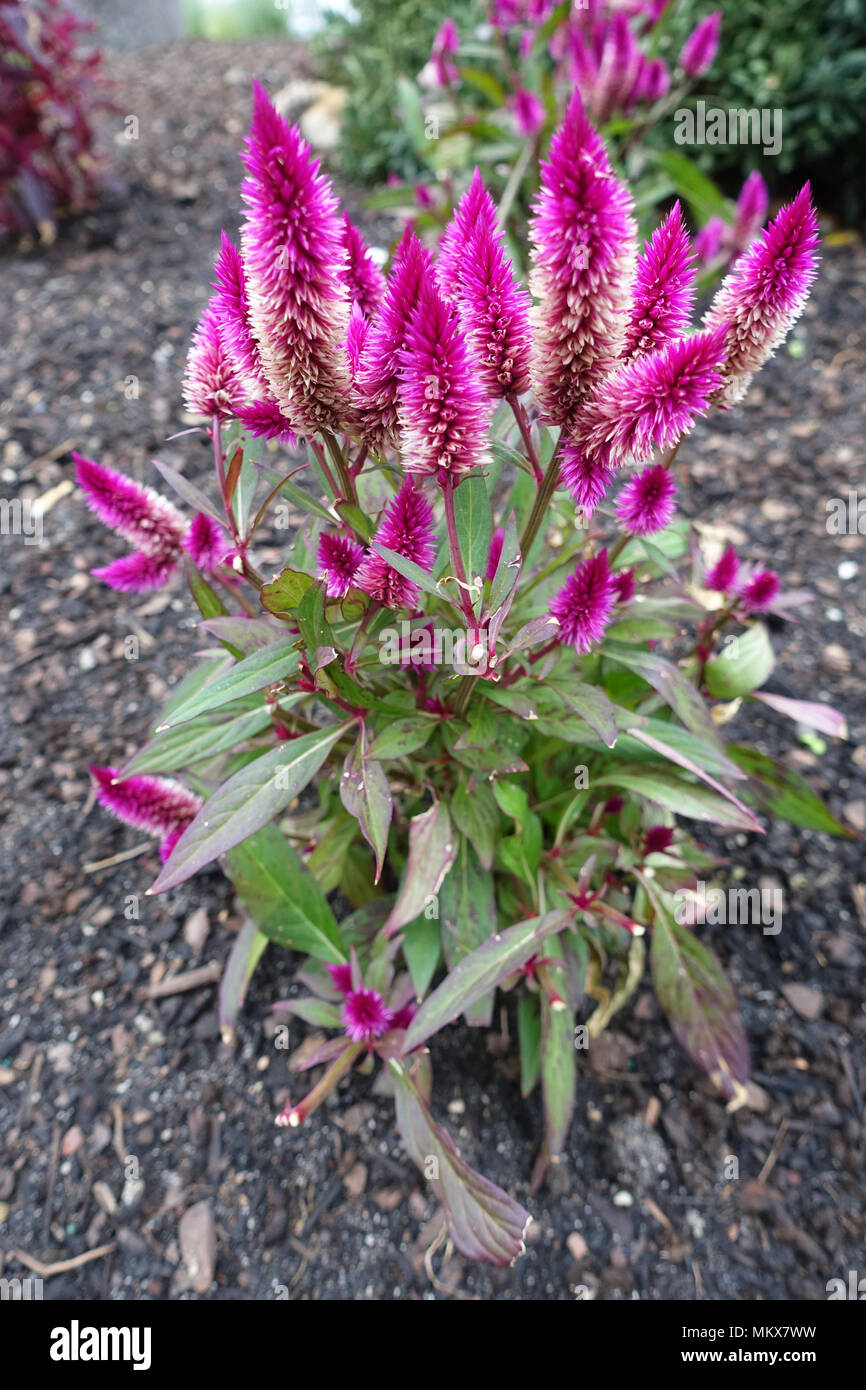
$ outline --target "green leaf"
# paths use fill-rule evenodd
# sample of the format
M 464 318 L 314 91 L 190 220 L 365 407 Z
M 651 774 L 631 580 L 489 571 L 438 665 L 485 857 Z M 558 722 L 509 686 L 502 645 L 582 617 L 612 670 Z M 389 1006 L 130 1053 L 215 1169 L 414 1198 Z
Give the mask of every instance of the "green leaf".
M 541 1022 L 539 996 L 535 994 L 524 994 L 520 999 L 518 1006 L 518 1032 L 521 1069 L 521 1095 L 525 1099 L 530 1095 L 539 1079 L 541 1071 Z
M 384 929 L 386 935 L 390 935 L 419 916 L 439 891 L 455 860 L 457 850 L 454 833 L 448 812 L 443 802 L 436 800 L 428 810 L 411 818 L 409 826 L 409 852 L 398 895 Z
M 279 617 L 292 615 L 306 592 L 315 581 L 310 575 L 287 567 L 274 579 L 261 588 L 260 597 L 263 606 L 266 610 Z
M 766 628 L 757 622 L 745 632 L 734 637 L 722 647 L 721 652 L 707 663 L 704 675 L 706 685 L 711 694 L 717 698 L 726 701 L 745 694 L 760 687 L 774 669 L 775 661 Z
M 545 681 L 545 689 L 553 692 L 596 733 L 608 747 L 613 747 L 617 739 L 617 726 L 614 706 L 604 690 L 573 680 L 554 677 Z
M 182 474 L 170 466 L 154 458 L 153 463 L 163 477 L 178 494 L 184 500 L 196 511 L 204 513 L 224 527 L 226 518 L 222 511 L 203 493 Z
M 573 1115 L 576 1081 L 576 1062 L 574 1030 L 574 1013 L 569 1007 L 554 1007 L 543 992 L 541 998 L 541 1077 L 545 1124 L 545 1160 L 556 1159 L 561 1155 Z M 554 985 L 562 996 L 568 995 L 563 968 L 550 967 Z M 556 949 L 548 946 L 544 954 L 561 960 Z
M 492 868 L 499 821 L 497 806 L 489 785 L 478 786 L 470 793 L 465 782 L 461 782 L 451 802 L 451 814 L 457 827 L 473 846 L 483 867 L 488 870 Z
M 401 574 L 412 581 L 423 591 L 437 598 L 452 602 L 447 593 L 438 588 L 435 580 L 424 570 L 412 561 L 407 559 L 398 553 L 374 541 L 370 548 Z
M 215 723 L 208 715 L 160 733 L 139 751 L 123 769 L 124 776 L 180 771 L 235 747 L 272 726 L 271 712 L 263 705 L 260 709 L 248 711 L 221 723 Z
M 330 963 L 342 963 L 348 959 L 348 953 L 342 941 L 338 924 L 321 889 L 277 827 L 269 824 L 229 852 L 226 858 L 227 872 L 246 910 L 262 932 L 276 944 L 296 950 Z
M 268 938 L 251 919 L 246 919 L 234 941 L 220 980 L 219 997 L 219 1021 L 221 1038 L 224 1043 L 232 1043 L 236 1035 L 236 1024 L 245 996 L 248 985 L 257 964 L 268 944 Z
M 227 615 L 228 611 L 219 596 L 194 565 L 188 563 L 185 567 L 185 572 L 188 585 L 194 601 L 204 619 L 208 619 Z
M 472 582 L 479 577 L 483 580 L 486 574 L 489 561 L 492 530 L 491 508 L 484 477 L 476 474 L 463 478 L 454 491 L 454 508 L 456 527 L 461 554 L 463 558 L 468 579 Z
M 686 782 L 672 774 L 638 767 L 625 766 L 601 777 L 593 778 L 591 787 L 608 786 L 620 792 L 629 791 L 641 796 L 679 815 L 698 820 L 705 820 L 725 826 L 761 832 L 762 828 L 751 812 L 707 787 Z
M 746 745 L 731 743 L 727 748 L 730 757 L 752 780 L 743 794 L 745 800 L 754 799 L 759 808 L 796 825 L 851 839 L 859 838 L 855 832 L 847 827 L 832 815 L 802 777 L 792 769 Z
M 379 881 L 383 865 L 393 807 L 391 792 L 387 777 L 380 762 L 366 757 L 363 730 L 354 747 L 346 757 L 340 782 L 340 794 L 344 807 L 357 821 L 365 838 L 373 850 L 376 857 L 375 883 Z
M 200 688 L 180 705 L 175 707 L 156 731 L 158 733 L 188 721 L 201 713 L 219 708 L 246 695 L 259 691 L 270 685 L 286 680 L 298 670 L 299 655 L 292 641 L 281 640 L 261 649 L 238 663 Z
M 604 654 L 638 673 L 664 698 L 685 726 L 708 743 L 721 746 L 721 740 L 704 700 L 684 672 L 664 658 L 654 653 L 635 651 L 621 644 L 604 643 Z
M 428 717 L 412 715 L 395 719 L 384 727 L 374 738 L 368 749 L 368 755 L 380 761 L 407 756 L 425 745 L 436 728 L 436 721 Z
M 404 1052 L 408 1053 L 486 995 L 536 953 L 539 943 L 565 925 L 570 915 L 568 911 L 560 910 L 522 921 L 496 935 L 461 960 L 422 1006 L 412 1022 L 405 1041 Z
M 442 959 L 442 947 L 440 927 L 437 919 L 429 919 L 421 916 L 404 928 L 401 948 L 407 963 L 417 999 L 421 1000 L 425 994 Z
M 278 746 L 235 773 L 210 797 L 181 837 L 161 873 L 149 892 L 158 893 L 177 886 L 220 855 L 255 833 L 288 805 L 309 782 L 323 764 L 334 744 L 345 734 L 351 724 L 346 724 L 319 730 Z
M 503 1191 L 476 1172 L 459 1156 L 448 1134 L 435 1124 L 421 1097 L 405 1063 L 391 1059 L 389 1066 L 394 1080 L 397 1124 L 409 1155 L 427 1178 L 445 1213 L 449 1233 L 456 1248 L 468 1258 L 503 1266 L 512 1264 L 524 1250 L 523 1236 L 529 1221 L 529 1213 Z
M 471 844 L 461 836 L 455 865 L 443 883 L 440 894 L 440 928 L 445 959 L 450 971 L 474 949 L 489 939 L 495 932 L 497 923 L 494 887 L 492 873 L 482 868 Z M 465 1009 L 466 1021 L 472 1025 L 488 1026 L 492 1012 L 493 996 L 492 991 Z
M 744 1086 L 749 1074 L 748 1048 L 734 993 L 716 957 L 684 927 L 680 926 L 663 907 L 656 893 L 647 886 L 655 911 L 650 954 L 651 971 L 656 995 L 678 1041 L 701 1069 L 705 1071 L 727 1098 L 735 1093 L 734 1081 Z
M 690 158 L 678 151 L 669 149 L 647 151 L 669 178 L 677 194 L 685 200 L 701 226 L 712 217 L 717 216 L 727 220 L 727 205 L 725 199 L 713 181 L 700 171 Z

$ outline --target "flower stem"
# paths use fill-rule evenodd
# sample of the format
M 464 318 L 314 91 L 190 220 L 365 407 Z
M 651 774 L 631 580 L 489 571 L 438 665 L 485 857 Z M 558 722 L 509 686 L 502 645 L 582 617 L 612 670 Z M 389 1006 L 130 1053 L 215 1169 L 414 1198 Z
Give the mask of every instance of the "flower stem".
M 214 462 L 221 497 L 231 536 L 235 542 L 239 543 L 239 537 L 231 503 L 228 496 L 224 464 L 224 454 L 221 438 L 221 425 L 219 416 L 214 414 L 211 432 L 213 444 Z
M 358 501 L 354 478 L 349 471 L 344 454 L 336 438 L 330 431 L 322 430 L 322 437 L 338 475 L 343 498 L 356 506 Z
M 454 500 L 455 483 L 450 473 L 443 477 L 440 473 L 440 482 L 443 492 L 446 522 L 452 566 L 460 589 L 460 602 L 462 610 L 470 628 L 475 622 L 475 616 L 469 596 L 469 586 L 461 552 L 457 533 Z
M 529 554 L 548 509 L 559 479 L 560 468 L 557 448 L 554 452 L 537 492 L 530 516 L 520 542 L 522 554 L 525 560 Z
M 299 1104 L 293 1107 L 288 1106 L 277 1116 L 276 1123 L 280 1126 L 297 1127 L 314 1112 L 333 1088 L 351 1068 L 358 1056 L 364 1049 L 364 1043 L 350 1044 L 331 1066 L 320 1081 Z
M 505 397 L 513 413 L 519 429 L 537 484 L 542 485 L 544 476 L 532 438 L 530 423 L 525 409 L 515 394 L 510 394 Z

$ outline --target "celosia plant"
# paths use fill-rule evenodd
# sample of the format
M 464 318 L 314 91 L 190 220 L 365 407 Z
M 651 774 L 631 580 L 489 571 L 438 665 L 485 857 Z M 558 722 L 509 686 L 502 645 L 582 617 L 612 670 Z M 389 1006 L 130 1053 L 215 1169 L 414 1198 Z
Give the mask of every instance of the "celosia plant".
M 296 1128 L 354 1067 L 380 1064 L 391 1078 L 400 1133 L 443 1205 L 453 1243 L 466 1255 L 505 1264 L 520 1253 L 528 1212 L 466 1165 L 430 1113 L 431 1044 L 449 1023 L 490 1024 L 497 990 L 515 997 L 524 1095 L 541 1085 L 545 1123 L 533 1186 L 567 1143 L 580 1052 L 636 990 L 647 960 L 659 1002 L 686 1050 L 733 1105 L 745 1097 L 748 1047 L 732 991 L 715 957 L 685 924 L 679 901 L 717 860 L 693 838 L 695 822 L 759 834 L 761 809 L 834 834 L 846 832 L 793 772 L 722 734 L 743 700 L 756 699 L 831 736 L 845 731 L 832 710 L 759 691 L 774 665 L 763 613 L 786 613 L 804 599 L 733 553 L 704 555 L 676 511 L 675 455 L 698 419 L 735 402 L 798 316 L 816 271 L 817 220 L 805 187 L 734 267 L 699 330 L 692 328 L 695 257 L 677 205 L 645 246 L 637 245 L 631 197 L 575 95 L 543 168 L 532 220 L 532 275 L 528 288 L 514 279 L 489 194 L 476 174 L 435 258 L 407 231 L 386 279 L 377 271 L 302 139 L 258 89 L 247 149 L 241 251 L 223 240 L 211 299 L 188 357 L 186 404 L 206 418 L 215 458 L 214 488 L 206 493 L 163 463 L 159 470 L 197 514 L 186 521 L 170 502 L 93 462 L 78 459 L 78 480 L 96 514 L 135 548 L 95 573 L 119 590 L 144 591 L 185 567 L 210 650 L 172 699 L 150 741 L 125 767 L 93 769 L 97 799 L 121 818 L 158 836 L 164 865 L 151 891 L 167 892 L 218 860 L 248 915 L 222 978 L 221 1021 L 230 1039 L 250 974 L 269 941 L 302 954 L 301 993 L 282 1005 L 330 1034 L 306 1064 L 325 1069 L 307 1095 L 292 1094 L 276 1122 Z M 297 529 L 283 569 L 266 578 L 255 555 L 270 508 L 290 508 Z M 280 448 L 302 439 L 308 462 L 278 468 Z M 338 887 L 356 910 L 339 922 L 327 898 Z
M 106 104 L 100 77 L 100 54 L 82 47 L 82 37 L 93 27 L 59 0 L 0 0 L 0 234 L 22 234 L 37 230 L 43 239 L 50 240 L 59 214 L 84 210 L 95 198 L 98 188 L 98 162 L 93 151 L 92 115 L 97 106 Z

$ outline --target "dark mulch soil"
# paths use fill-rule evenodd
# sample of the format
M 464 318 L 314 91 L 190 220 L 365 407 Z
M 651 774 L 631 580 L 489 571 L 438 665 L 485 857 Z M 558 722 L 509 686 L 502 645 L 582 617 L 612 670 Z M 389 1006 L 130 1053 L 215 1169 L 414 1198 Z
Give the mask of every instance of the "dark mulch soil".
M 297 1079 L 267 1034 L 268 1005 L 290 989 L 291 960 L 272 952 L 254 980 L 234 1054 L 219 1042 L 213 986 L 153 1001 L 143 991 L 176 972 L 224 959 L 237 923 L 227 885 L 213 872 L 163 899 L 141 897 L 158 867 L 153 851 L 102 869 L 83 868 L 134 846 L 140 838 L 91 805 L 86 767 L 131 753 L 196 644 L 187 604 L 179 591 L 125 603 L 87 575 L 90 567 L 121 551 L 71 493 L 54 495 L 41 547 L 4 535 L 2 679 L 9 698 L 0 728 L 0 783 L 4 808 L 0 1033 L 0 1237 L 7 1276 L 25 1273 L 13 1250 L 53 1262 L 109 1244 L 113 1251 L 47 1282 L 46 1297 L 194 1297 L 180 1252 L 179 1219 L 197 1202 L 214 1221 L 217 1257 L 210 1298 L 575 1298 L 823 1299 L 827 1280 L 863 1266 L 866 894 L 861 845 L 778 824 L 764 838 L 737 836 L 722 845 L 746 885 L 783 886 L 787 911 L 778 937 L 747 926 L 701 929 L 735 978 L 753 1050 L 756 1106 L 730 1115 L 676 1046 L 647 990 L 594 1047 L 583 1065 L 568 1158 L 536 1199 L 526 1195 L 539 1129 L 539 1102 L 520 1103 L 513 1051 L 501 1038 L 453 1026 L 435 1041 L 436 1103 L 466 1157 L 535 1211 L 526 1258 L 502 1273 L 435 1256 L 439 1293 L 423 1268 L 434 1205 L 399 1149 L 389 1101 L 356 1076 L 301 1134 L 275 1130 L 272 1117 Z M 145 478 L 152 453 L 206 469 L 198 441 L 161 442 L 180 424 L 179 386 L 187 339 L 203 303 L 220 226 L 237 227 L 237 149 L 248 114 L 248 79 L 257 72 L 271 89 L 304 72 L 303 52 L 261 41 L 233 46 L 190 44 L 113 60 L 122 113 L 106 126 L 127 191 L 64 230 L 53 249 L 0 259 L 5 325 L 1 346 L 0 464 L 4 497 L 36 498 L 70 480 L 70 446 Z M 776 632 L 779 686 L 846 709 L 852 738 L 816 757 L 779 718 L 742 717 L 733 729 L 792 759 L 854 828 L 866 819 L 866 718 L 862 690 L 866 621 L 860 606 L 864 539 L 827 535 L 825 502 L 863 484 L 865 253 L 857 240 L 826 246 L 821 279 L 796 335 L 805 355 L 779 354 L 740 409 L 700 430 L 687 447 L 683 506 L 817 594 L 803 621 Z M 202 907 L 210 928 L 205 944 L 188 945 L 183 926 Z M 139 140 L 124 140 L 122 115 L 138 116 Z M 128 635 L 141 641 L 138 661 L 123 658 Z M 358 195 L 348 205 L 365 221 Z

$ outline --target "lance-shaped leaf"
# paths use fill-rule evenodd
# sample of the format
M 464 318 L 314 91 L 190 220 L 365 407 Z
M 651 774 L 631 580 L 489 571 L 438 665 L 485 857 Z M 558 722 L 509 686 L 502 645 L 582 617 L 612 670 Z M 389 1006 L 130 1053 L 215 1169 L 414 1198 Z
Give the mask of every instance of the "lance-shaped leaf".
M 574 1012 L 566 1005 L 554 1006 L 543 992 L 541 998 L 541 1076 L 545 1126 L 544 1154 L 547 1161 L 560 1157 L 569 1129 L 574 1107 L 576 1076 L 576 1060 L 574 1030 Z M 562 996 L 567 996 L 564 968 L 551 967 L 553 982 Z M 545 954 L 553 959 L 562 959 L 555 946 L 545 948 Z
M 185 722 L 204 712 L 216 709 L 237 699 L 288 678 L 298 670 L 299 655 L 292 641 L 281 640 L 272 643 L 242 660 L 227 671 L 199 689 L 180 705 L 175 707 L 156 732 Z
M 251 919 L 246 919 L 234 941 L 220 980 L 219 999 L 219 1021 L 222 1040 L 228 1044 L 234 1043 L 236 1036 L 236 1025 L 250 979 L 268 943 L 268 938 Z
M 694 774 L 727 799 L 745 815 L 751 819 L 749 810 L 743 803 L 709 773 L 704 770 L 699 764 L 665 740 L 642 728 L 628 730 L 632 737 L 650 749 Z
M 405 1038 L 404 1052 L 409 1052 L 482 998 L 523 965 L 537 950 L 539 943 L 565 925 L 571 914 L 566 910 L 559 910 L 520 922 L 493 937 L 461 960 L 422 1006 L 412 1022 Z
M 182 474 L 169 465 L 155 459 L 152 461 L 163 477 L 182 499 L 188 503 L 194 510 L 206 514 L 221 525 L 225 526 L 225 517 L 213 502 Z
M 492 873 L 481 866 L 471 843 L 461 835 L 456 863 L 442 886 L 439 905 L 442 941 L 445 957 L 449 970 L 494 934 L 497 926 L 496 903 Z M 466 1022 L 473 1026 L 489 1026 L 495 996 L 490 992 L 465 1010 Z
M 451 805 L 451 814 L 456 825 L 472 844 L 483 867 L 488 870 L 492 868 L 499 823 L 499 813 L 493 793 L 488 785 L 480 785 L 470 792 L 466 783 L 461 783 L 454 795 Z
M 436 726 L 436 721 L 428 716 L 411 715 L 391 720 L 374 739 L 368 749 L 368 755 L 378 760 L 403 757 L 418 750 L 429 740 Z
M 593 780 L 593 787 L 606 786 L 622 791 L 630 791 L 685 817 L 763 833 L 763 828 L 751 812 L 734 800 L 725 798 L 707 787 L 692 784 L 665 772 L 638 767 L 617 767 L 614 772 Z
M 655 910 L 650 953 L 651 972 L 656 995 L 678 1041 L 728 1099 L 735 1094 L 735 1083 L 745 1085 L 749 1074 L 748 1046 L 733 990 L 714 954 L 666 911 L 658 896 L 645 883 Z
M 489 558 L 492 530 L 491 508 L 484 477 L 479 474 L 470 475 L 461 480 L 454 493 L 454 505 L 456 528 L 461 554 L 463 558 L 467 577 L 471 583 L 478 577 L 484 578 Z
M 535 646 L 554 637 L 560 625 L 558 619 L 552 614 L 547 614 L 540 617 L 533 619 L 522 627 L 518 631 L 509 641 L 508 649 L 504 656 Z
M 349 957 L 338 924 L 321 888 L 276 826 L 269 824 L 229 852 L 226 858 L 226 871 L 250 917 L 265 936 L 278 945 L 300 951 L 317 959 L 336 964 L 344 962 Z
M 746 745 L 728 744 L 728 753 L 752 780 L 742 794 L 746 800 L 755 800 L 761 809 L 797 825 L 852 839 L 858 838 L 857 834 L 834 817 L 801 776 L 792 769 Z
M 733 638 L 723 646 L 719 654 L 707 663 L 704 674 L 705 683 L 711 694 L 719 699 L 727 701 L 755 690 L 762 685 L 774 669 L 775 659 L 766 629 L 762 624 L 756 623 L 745 632 Z
M 317 731 L 280 745 L 237 772 L 212 795 L 181 837 L 157 880 L 148 892 L 155 893 L 176 887 L 218 856 L 254 834 L 276 816 L 308 783 L 323 764 L 333 746 L 351 725 L 347 723 Z
M 641 675 L 664 698 L 686 727 L 709 743 L 720 745 L 721 741 L 706 704 L 693 684 L 679 668 L 655 653 L 637 651 L 616 642 L 604 642 L 603 649 L 606 655 Z
M 393 802 L 389 782 L 380 762 L 365 756 L 363 732 L 345 760 L 340 782 L 340 796 L 345 809 L 357 820 L 363 834 L 376 855 L 376 868 L 375 883 L 379 881 L 383 865 L 393 807 Z
M 801 725 L 832 738 L 847 739 L 848 734 L 846 717 L 834 708 L 822 703 L 798 700 L 779 695 L 773 692 L 760 691 L 753 693 L 752 698 L 787 716 Z
M 556 692 L 564 704 L 588 724 L 608 747 L 613 747 L 617 739 L 617 727 L 615 707 L 603 689 L 569 679 L 558 680 L 554 677 L 545 683 L 548 688 Z
M 436 800 L 427 811 L 412 818 L 409 827 L 409 853 L 398 896 L 385 927 L 385 935 L 390 935 L 419 916 L 427 905 L 430 898 L 435 896 L 454 862 L 456 854 L 455 836 L 447 809 L 442 802 Z
M 258 709 L 244 712 L 219 724 L 206 717 L 188 722 L 157 735 L 135 755 L 123 770 L 123 775 L 179 771 L 227 750 L 232 749 L 270 727 L 272 722 L 270 711 L 263 705 Z
M 541 1025 L 539 996 L 535 994 L 523 994 L 519 1001 L 518 1008 L 518 1031 L 521 1072 L 521 1095 L 525 1099 L 529 1096 L 537 1083 L 541 1073 Z
M 255 652 L 273 643 L 278 634 L 275 630 L 275 626 L 266 620 L 238 615 L 225 615 L 203 621 L 199 626 L 225 643 L 229 643 L 238 649 L 244 657 L 251 655 Z
M 448 1133 L 434 1122 L 404 1064 L 392 1059 L 389 1064 L 395 1085 L 396 1114 L 397 1124 L 409 1155 L 428 1179 L 435 1194 L 443 1207 L 449 1232 L 456 1248 L 466 1257 L 503 1266 L 512 1264 L 524 1251 L 524 1234 L 530 1219 L 529 1213 L 505 1192 L 471 1168 L 458 1154 Z

